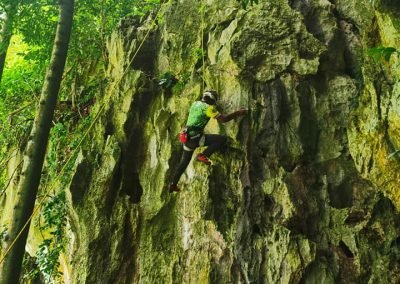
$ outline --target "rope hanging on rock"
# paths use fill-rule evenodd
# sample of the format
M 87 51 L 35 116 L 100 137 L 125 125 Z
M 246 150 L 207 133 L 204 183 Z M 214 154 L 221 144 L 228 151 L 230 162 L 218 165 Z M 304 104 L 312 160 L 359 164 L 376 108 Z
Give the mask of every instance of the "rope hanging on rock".
M 24 225 L 10 245 L 2 256 L 0 260 L 0 264 L 2 263 L 17 241 L 32 219 L 38 212 L 44 201 L 51 189 L 50 187 L 43 196 L 41 200 L 39 201 L 37 206 Z M 80 147 L 83 142 L 84 141 L 103 111 L 105 107 L 106 103 L 104 102 L 101 106 L 99 110 L 96 114 L 93 121 L 89 126 L 87 130 L 82 137 L 74 151 L 72 152 L 57 176 L 55 179 L 59 178 L 64 171 L 74 155 Z M 162 10 L 160 6 L 148 30 L 129 63 L 127 68 L 123 74 L 113 86 L 117 86 L 118 84 L 127 73 L 133 61 L 142 47 L 145 41 L 149 35 L 154 26 L 156 26 L 156 23 L 159 11 Z M 110 93 L 111 94 L 113 90 L 111 90 Z

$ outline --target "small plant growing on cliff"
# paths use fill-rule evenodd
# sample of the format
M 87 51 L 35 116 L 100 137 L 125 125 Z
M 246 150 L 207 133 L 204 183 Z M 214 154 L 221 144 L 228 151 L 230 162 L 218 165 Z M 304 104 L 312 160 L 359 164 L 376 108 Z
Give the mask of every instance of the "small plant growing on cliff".
M 260 3 L 259 2 L 258 0 L 237 0 L 237 2 L 241 3 L 241 4 L 244 10 L 245 9 L 246 9 L 249 4 L 251 5 L 256 4 Z
M 166 73 L 162 74 L 161 78 L 159 81 L 158 85 L 164 89 L 169 89 L 175 85 L 178 81 L 178 80 L 174 74 L 170 72 L 164 72 Z
M 181 91 L 179 92 L 183 91 L 183 90 L 188 82 L 189 82 L 191 77 L 191 73 L 189 72 L 184 72 L 180 77 L 180 78 L 177 84 L 176 85 L 176 90 Z
M 367 54 L 370 56 L 377 62 L 384 60 L 387 62 L 389 61 L 392 55 L 398 55 L 396 56 L 400 57 L 400 51 L 396 50 L 396 48 L 392 47 L 375 47 L 369 49 Z
M 195 48 L 193 51 L 193 56 L 194 60 L 196 63 L 197 64 L 201 64 L 202 61 L 205 56 L 205 51 L 201 48 Z
M 392 85 L 395 83 L 394 78 L 392 78 L 390 70 L 396 69 L 399 67 L 400 51 L 393 47 L 380 47 L 382 46 L 378 47 L 370 48 L 367 53 L 370 57 L 372 57 L 375 62 L 380 64 L 381 70 L 385 79 L 388 83 Z M 391 61 L 395 64 L 390 63 L 392 56 L 397 56 L 397 60 L 395 61 Z

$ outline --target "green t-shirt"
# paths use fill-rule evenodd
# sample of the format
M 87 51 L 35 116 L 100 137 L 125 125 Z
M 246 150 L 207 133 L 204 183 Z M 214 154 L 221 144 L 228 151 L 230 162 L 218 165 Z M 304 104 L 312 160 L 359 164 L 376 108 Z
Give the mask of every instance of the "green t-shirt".
M 220 114 L 214 105 L 210 105 L 204 102 L 200 101 L 195 101 L 192 105 L 190 109 L 188 118 L 186 126 L 190 127 L 189 128 L 189 135 L 195 135 L 203 131 L 210 118 L 214 118 Z

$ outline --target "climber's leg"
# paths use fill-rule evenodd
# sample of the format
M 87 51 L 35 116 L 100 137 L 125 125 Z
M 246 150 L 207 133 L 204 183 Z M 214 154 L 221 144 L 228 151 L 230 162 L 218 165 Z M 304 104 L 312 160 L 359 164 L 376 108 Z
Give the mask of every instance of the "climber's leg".
M 204 142 L 204 146 L 208 146 L 206 150 L 204 152 L 197 155 L 196 159 L 201 162 L 205 163 L 207 165 L 211 165 L 211 161 L 208 158 L 216 151 L 220 151 L 224 149 L 225 146 L 226 148 L 227 142 L 228 140 L 226 136 L 220 135 L 215 135 L 209 134 L 204 136 Z
M 192 157 L 193 153 L 193 151 L 190 151 L 184 150 L 182 156 L 180 163 L 178 166 L 172 181 L 172 183 L 176 185 L 178 182 L 181 176 L 187 167 Z
M 181 176 L 187 167 L 192 157 L 194 151 L 198 145 L 199 141 L 199 139 L 189 139 L 189 140 L 183 147 L 184 149 L 180 163 L 177 168 L 174 176 L 172 182 L 169 186 L 169 191 L 172 192 L 174 191 L 179 192 L 180 190 L 178 186 L 177 185 Z
M 223 135 L 222 135 L 209 134 L 205 135 L 205 146 L 208 146 L 206 150 L 203 151 L 203 153 L 206 157 L 210 157 L 215 151 L 219 151 L 223 150 L 226 146 L 228 141 L 227 137 Z

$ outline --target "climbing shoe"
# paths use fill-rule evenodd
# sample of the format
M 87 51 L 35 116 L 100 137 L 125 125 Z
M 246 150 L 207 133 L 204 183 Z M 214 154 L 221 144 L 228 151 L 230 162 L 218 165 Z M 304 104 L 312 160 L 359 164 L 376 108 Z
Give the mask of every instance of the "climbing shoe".
M 175 192 L 180 192 L 180 188 L 175 184 L 174 183 L 170 183 L 169 186 L 169 191 L 170 193 Z
M 207 165 L 211 165 L 211 161 L 203 154 L 201 153 L 196 155 L 198 156 L 196 157 L 197 161 L 201 162 Z

